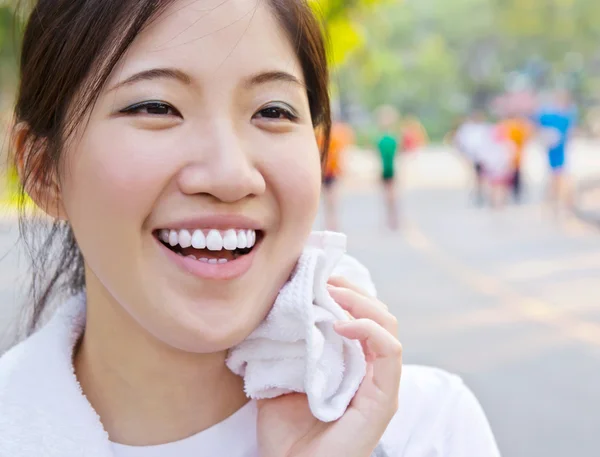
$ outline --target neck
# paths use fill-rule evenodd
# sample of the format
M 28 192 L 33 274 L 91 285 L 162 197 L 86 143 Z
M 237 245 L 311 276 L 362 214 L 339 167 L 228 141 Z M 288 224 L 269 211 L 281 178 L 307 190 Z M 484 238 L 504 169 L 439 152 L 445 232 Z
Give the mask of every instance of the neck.
M 138 325 L 127 312 L 110 298 L 91 293 L 88 287 L 88 296 L 86 330 L 74 357 L 75 371 L 84 393 L 100 417 L 104 427 L 113 442 L 137 446 L 162 444 L 180 440 L 200 432 L 224 420 L 248 402 L 243 390 L 243 380 L 228 370 L 225 364 L 226 353 L 194 354 L 181 351 L 168 346 L 155 338 Z

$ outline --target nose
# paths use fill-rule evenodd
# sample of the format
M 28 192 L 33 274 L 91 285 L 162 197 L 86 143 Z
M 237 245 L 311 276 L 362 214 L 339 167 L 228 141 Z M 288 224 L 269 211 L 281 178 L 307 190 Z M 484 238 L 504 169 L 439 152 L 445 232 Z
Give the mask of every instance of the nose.
M 247 197 L 260 195 L 265 192 L 266 185 L 264 177 L 256 165 L 250 144 L 242 138 L 230 122 L 222 121 L 202 129 L 202 138 L 197 142 L 198 146 L 191 149 L 191 159 L 178 175 L 178 185 L 182 193 L 189 195 L 207 194 L 225 203 L 237 202 Z

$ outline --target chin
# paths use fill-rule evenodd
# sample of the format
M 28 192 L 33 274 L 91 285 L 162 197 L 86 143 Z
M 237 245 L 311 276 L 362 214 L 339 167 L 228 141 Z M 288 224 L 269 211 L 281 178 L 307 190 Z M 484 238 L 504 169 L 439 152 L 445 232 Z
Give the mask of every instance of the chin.
M 265 272 L 259 275 L 250 275 L 242 281 L 236 282 L 225 281 L 217 283 L 204 283 L 197 291 L 173 288 L 173 284 L 169 284 L 168 289 L 156 295 L 163 297 L 155 305 L 160 311 L 143 325 L 156 338 L 169 346 L 182 351 L 193 353 L 214 353 L 228 350 L 240 344 L 256 329 L 269 313 L 286 278 L 281 270 L 277 273 L 282 277 L 266 281 L 267 278 L 273 278 L 273 273 Z
M 238 345 L 245 340 L 248 335 L 243 335 L 234 334 L 230 335 L 211 335 L 209 338 L 204 335 L 190 335 L 187 337 L 178 336 L 168 341 L 166 341 L 168 345 L 178 350 L 195 354 L 209 354 L 225 352 Z
M 155 337 L 169 346 L 182 351 L 193 353 L 213 353 L 226 351 L 238 345 L 248 337 L 258 326 L 265 317 L 247 316 L 234 310 L 228 313 L 219 313 L 215 314 L 210 311 L 204 310 L 204 312 L 197 315 L 193 318 L 180 319 L 174 322 L 167 329 L 162 323 L 155 332 L 151 332 Z

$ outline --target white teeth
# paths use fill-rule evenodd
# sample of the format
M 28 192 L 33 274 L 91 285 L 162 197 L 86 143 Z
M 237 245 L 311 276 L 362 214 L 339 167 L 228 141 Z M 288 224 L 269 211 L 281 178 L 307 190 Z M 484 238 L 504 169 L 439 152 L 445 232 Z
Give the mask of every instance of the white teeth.
M 185 257 L 205 263 L 212 264 L 224 264 L 228 263 L 229 260 L 224 258 L 214 259 L 216 258 L 207 259 L 209 258 L 197 258 L 193 255 L 187 255 L 189 256 L 185 256 Z M 178 254 L 178 255 L 183 256 L 183 254 L 179 253 Z
M 248 230 L 247 233 L 247 247 L 249 248 L 253 247 L 256 241 L 256 232 L 253 230 Z
M 206 238 L 204 234 L 201 230 L 195 230 L 192 237 L 191 244 L 195 249 L 205 249 L 206 247 Z
M 243 230 L 238 232 L 237 237 L 237 248 L 242 249 L 248 248 L 247 247 L 247 238 L 246 231 Z
M 223 247 L 227 250 L 233 251 L 233 250 L 237 249 L 238 245 L 238 239 L 235 230 L 230 229 L 226 231 L 224 236 L 223 239 Z
M 168 239 L 169 244 L 173 247 L 177 245 L 179 240 L 178 238 L 178 234 L 176 231 L 172 230 L 171 230 L 169 234 L 169 241 Z
M 183 248 L 187 248 L 191 246 L 192 244 L 192 237 L 189 231 L 185 230 L 181 230 L 178 235 L 179 239 L 179 245 Z
M 169 241 L 169 230 L 163 229 L 164 230 L 160 230 L 159 236 L 160 240 L 166 243 L 170 242 Z
M 219 251 L 223 249 L 223 239 L 219 231 L 212 229 L 209 233 L 206 239 L 207 248 L 212 251 Z
M 207 236 L 201 229 L 193 230 L 175 230 L 161 229 L 158 234 L 158 238 L 165 243 L 173 247 L 178 245 L 182 248 L 187 248 L 192 247 L 196 249 L 208 249 L 212 251 L 219 251 L 225 249 L 231 251 L 238 249 L 248 249 L 253 247 L 256 242 L 256 232 L 253 230 L 240 230 L 230 229 L 223 232 L 215 229 L 209 230 Z

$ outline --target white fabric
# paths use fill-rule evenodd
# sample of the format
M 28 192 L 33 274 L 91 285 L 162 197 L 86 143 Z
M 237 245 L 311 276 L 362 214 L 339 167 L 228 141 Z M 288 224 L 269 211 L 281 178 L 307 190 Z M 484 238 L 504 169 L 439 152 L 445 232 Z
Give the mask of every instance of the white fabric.
M 224 421 L 198 434 L 183 440 L 167 444 L 151 446 L 129 446 L 112 443 L 113 452 L 115 457 L 201 457 L 205 456 L 218 457 L 259 457 L 257 452 L 258 446 L 256 432 L 257 408 L 256 402 L 251 401 Z
M 80 457 L 112 457 L 112 452 L 107 433 L 102 427 L 99 417 L 83 394 L 74 373 L 72 358 L 74 346 L 83 331 L 85 319 L 85 302 L 83 297 L 75 297 L 65 304 L 41 330 L 0 357 L 0 456 L 23 457 Z
M 440 370 L 417 366 L 404 366 L 399 399 L 400 408 L 384 435 L 376 457 L 496 457 L 500 455 L 486 419 L 477 400 L 459 378 Z M 113 445 L 114 457 L 214 457 L 218 456 L 239 457 L 259 457 L 256 436 L 256 407 L 253 401 L 229 419 L 186 440 L 158 446 L 136 447 Z
M 245 341 L 231 350 L 227 365 L 235 374 L 244 377 L 245 391 L 248 397 L 254 399 L 274 398 L 291 392 L 306 393 L 313 416 L 324 422 L 329 422 L 339 419 L 344 413 L 359 387 L 366 372 L 365 356 L 359 342 L 343 338 L 333 330 L 334 321 L 350 319 L 343 310 L 331 297 L 327 290 L 327 282 L 344 255 L 346 243 L 345 235 L 331 232 L 313 233 L 291 278 L 281 290 L 269 315 Z M 368 275 L 360 279 L 359 284 L 372 289 L 371 282 Z M 354 271 L 347 263 L 343 268 L 347 271 Z

